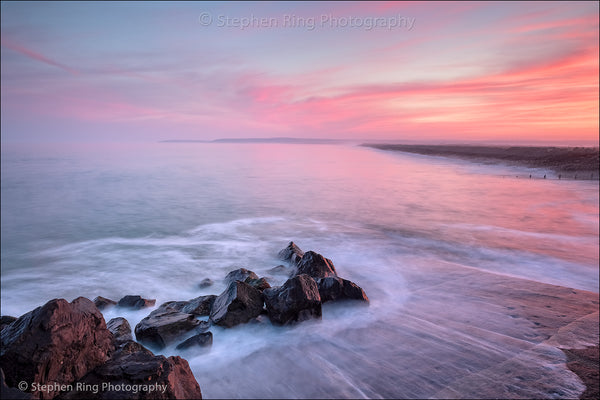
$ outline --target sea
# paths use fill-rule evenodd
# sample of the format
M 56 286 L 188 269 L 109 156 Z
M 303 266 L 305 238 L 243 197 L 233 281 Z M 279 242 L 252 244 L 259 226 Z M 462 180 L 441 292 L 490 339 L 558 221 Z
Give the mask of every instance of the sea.
M 188 360 L 205 398 L 391 398 L 458 397 L 481 393 L 504 398 L 506 388 L 487 372 L 509 360 L 520 360 L 522 368 L 537 368 L 563 389 L 558 394 L 524 379 L 511 382 L 514 397 L 577 397 L 585 387 L 564 365 L 564 354 L 539 340 L 507 335 L 516 330 L 527 332 L 535 328 L 487 313 L 481 300 L 469 297 L 469 286 L 460 287 L 461 276 L 501 277 L 519 282 L 530 281 L 599 293 L 599 181 L 560 180 L 550 171 L 378 150 L 349 144 L 213 143 L 80 143 L 76 144 L 2 144 L 1 155 L 1 314 L 19 316 L 52 299 L 103 296 L 116 300 L 130 294 L 158 300 L 156 304 L 223 292 L 226 273 L 242 266 L 266 277 L 272 285 L 281 285 L 288 276 L 270 270 L 283 263 L 276 254 L 292 240 L 305 251 L 313 250 L 332 260 L 340 276 L 361 285 L 371 301 L 367 308 L 351 302 L 325 304 L 322 319 L 284 327 L 272 326 L 268 319 L 227 329 L 213 326 L 214 341 L 210 350 L 190 349 L 180 351 L 171 346 L 154 353 L 181 356 Z M 134 327 L 150 310 L 130 311 L 114 308 L 105 311 L 105 319 L 124 315 Z M 459 290 L 447 293 L 434 287 L 452 279 Z M 480 382 L 483 392 L 475 392 L 468 378 Z M 457 326 L 454 319 L 472 317 L 474 321 Z M 427 296 L 444 296 L 433 308 Z M 215 283 L 202 289 L 198 285 L 206 277 Z M 494 329 L 472 331 L 495 323 Z

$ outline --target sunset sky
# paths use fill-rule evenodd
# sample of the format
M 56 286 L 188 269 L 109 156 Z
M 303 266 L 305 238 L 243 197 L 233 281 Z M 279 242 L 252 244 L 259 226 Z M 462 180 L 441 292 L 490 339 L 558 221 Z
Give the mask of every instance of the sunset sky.
M 347 2 L 222 3 L 190 2 L 63 2 L 1 2 L 1 142 L 142 141 L 286 136 L 290 137 L 412 141 L 598 141 L 599 117 L 599 27 L 597 2 Z

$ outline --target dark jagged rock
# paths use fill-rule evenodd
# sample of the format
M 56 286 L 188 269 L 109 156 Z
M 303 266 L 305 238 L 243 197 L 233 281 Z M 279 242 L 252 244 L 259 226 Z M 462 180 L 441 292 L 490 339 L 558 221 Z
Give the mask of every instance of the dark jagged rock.
M 1 316 L 0 319 L 0 331 L 2 331 L 5 327 L 9 325 L 17 319 L 16 317 L 8 316 Z
M 291 240 L 287 247 L 281 250 L 278 254 L 279 258 L 285 261 L 287 261 L 294 265 L 299 263 L 305 253 Z
M 126 319 L 122 317 L 118 317 L 110 320 L 106 324 L 109 331 L 113 334 L 115 343 L 117 346 L 125 342 L 133 341 L 132 332 L 130 325 Z
M 198 285 L 199 288 L 205 288 L 213 285 L 214 282 L 210 279 L 208 278 L 206 278 L 202 280 Z
M 263 290 L 271 287 L 271 285 L 267 282 L 265 278 L 263 277 L 259 279 L 253 279 L 249 277 L 245 281 L 245 283 L 249 283 L 248 284 L 262 292 Z
M 321 308 L 321 300 L 316 282 L 309 275 L 303 274 L 287 280 L 283 286 L 267 289 L 263 291 L 267 310 L 269 317 L 273 323 L 280 324 L 287 324 L 301 321 L 313 318 L 321 318 L 322 313 Z
M 112 334 L 107 330 L 102 314 L 88 298 L 79 297 L 70 303 L 63 299 L 55 299 L 25 314 L 1 331 L 0 367 L 4 370 L 7 385 L 15 388 L 20 381 L 35 382 L 43 385 L 49 383 L 68 384 L 80 378 L 93 369 L 104 363 L 114 349 Z M 46 392 L 34 392 L 33 398 L 54 398 L 58 393 L 50 390 Z
M 137 324 L 135 328 L 135 333 L 137 340 L 145 344 L 161 349 L 175 340 L 181 335 L 197 327 L 200 322 L 191 314 L 183 313 L 168 307 L 165 308 L 161 307 L 151 313 Z
M 332 261 L 324 257 L 320 254 L 312 251 L 308 251 L 303 256 L 297 267 L 296 275 L 306 274 L 314 278 L 323 278 L 337 275 L 335 268 Z
M 213 295 L 207 295 L 205 296 L 200 296 L 190 300 L 186 303 L 189 303 L 181 309 L 182 312 L 196 315 L 197 316 L 206 316 L 210 315 L 211 310 L 217 296 Z
M 192 347 L 208 347 L 212 346 L 213 336 L 211 332 L 203 332 L 205 333 L 200 333 L 193 336 L 187 339 L 178 345 L 177 344 L 176 349 L 186 349 Z
M 155 299 L 145 299 L 138 295 L 128 295 L 120 299 L 117 306 L 130 308 L 135 309 L 140 309 L 146 307 L 151 307 L 155 305 L 156 301 Z
M 226 275 L 225 280 L 226 285 L 230 285 L 231 283 L 238 280 L 244 282 L 247 278 L 256 279 L 260 278 L 252 271 L 248 270 L 244 268 L 240 268 L 230 272 Z
M 7 386 L 5 381 L 5 377 L 2 368 L 0 368 L 0 399 L 31 399 L 32 397 L 31 393 L 27 393 L 22 391 L 17 388 L 12 388 Z
M 368 303 L 369 300 L 363 289 L 351 281 L 336 277 L 317 278 L 318 288 L 322 303 L 329 301 L 341 300 L 345 299 L 360 300 Z
M 103 310 L 105 308 L 109 306 L 113 306 L 117 304 L 117 302 L 113 300 L 101 296 L 97 296 L 93 301 L 96 306 L 99 310 Z
M 263 300 L 262 293 L 257 289 L 244 282 L 237 280 L 230 283 L 227 289 L 220 295 L 215 300 L 211 311 L 210 318 L 213 323 L 220 326 L 229 327 L 242 323 L 245 323 L 259 315 L 263 308 Z
M 74 388 L 80 387 L 85 390 L 79 391 L 74 390 L 60 395 L 61 399 L 202 399 L 201 390 L 190 369 L 187 361 L 177 356 L 166 357 L 162 356 L 157 356 L 141 345 L 132 341 L 127 343 L 109 360 L 83 377 L 78 382 L 73 384 Z M 126 391 L 125 387 L 134 385 L 139 386 L 153 387 L 153 391 L 134 390 Z M 108 382 L 113 386 L 94 392 L 94 386 L 100 387 Z M 90 388 L 86 392 L 85 388 Z

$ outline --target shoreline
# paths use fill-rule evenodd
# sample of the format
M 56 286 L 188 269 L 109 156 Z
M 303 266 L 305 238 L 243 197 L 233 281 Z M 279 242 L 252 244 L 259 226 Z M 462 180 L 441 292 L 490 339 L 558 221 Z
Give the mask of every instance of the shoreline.
M 438 156 L 456 158 L 479 163 L 507 164 L 513 166 L 521 166 L 531 168 L 542 168 L 555 172 L 560 179 L 589 180 L 599 180 L 600 174 L 600 155 L 598 147 L 564 147 L 542 146 L 500 146 L 456 145 L 410 145 L 365 143 L 360 145 L 362 146 L 388 151 L 395 151 L 432 156 Z

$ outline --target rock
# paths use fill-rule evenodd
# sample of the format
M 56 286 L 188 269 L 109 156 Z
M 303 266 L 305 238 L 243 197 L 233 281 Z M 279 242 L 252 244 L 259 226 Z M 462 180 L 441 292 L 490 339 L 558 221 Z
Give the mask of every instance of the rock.
M 203 279 L 198 285 L 199 288 L 205 288 L 213 285 L 214 283 L 211 279 L 207 278 Z
M 186 349 L 190 347 L 208 347 L 212 346 L 213 336 L 211 332 L 203 332 L 205 333 L 200 333 L 191 337 L 187 339 L 183 342 L 176 346 L 176 349 Z
M 304 252 L 291 240 L 287 247 L 281 250 L 278 254 L 279 258 L 292 264 L 298 264 L 301 260 L 304 254 Z
M 309 275 L 302 274 L 287 280 L 283 286 L 267 289 L 265 289 L 263 293 L 268 314 L 271 321 L 276 324 L 286 324 L 314 318 L 321 318 L 322 313 L 321 308 L 321 300 L 316 282 Z
M 128 295 L 120 299 L 117 306 L 136 309 L 140 309 L 146 307 L 151 307 L 155 305 L 156 301 L 155 299 L 145 299 L 140 296 L 136 295 Z
M 359 300 L 369 303 L 369 300 L 363 289 L 351 281 L 336 277 L 317 278 L 318 288 L 322 303 L 329 301 L 348 299 Z
M 337 276 L 335 268 L 331 260 L 324 257 L 320 254 L 312 251 L 307 251 L 304 255 L 298 265 L 296 275 L 306 274 L 314 278 L 322 278 L 332 276 Z
M 152 312 L 138 323 L 135 328 L 135 333 L 137 340 L 145 344 L 161 349 L 174 341 L 181 335 L 197 327 L 200 322 L 191 314 L 183 313 L 168 307 L 164 308 L 160 308 Z
M 126 342 L 120 346 L 115 354 L 112 358 L 114 359 L 116 357 L 120 354 L 130 354 L 134 353 L 141 352 L 151 355 L 155 354 L 141 344 L 132 340 Z
M 197 316 L 206 316 L 210 315 L 211 310 L 217 296 L 213 295 L 207 295 L 205 296 L 200 296 L 190 300 L 186 303 L 189 303 L 181 309 L 182 312 L 196 315 Z
M 227 289 L 220 295 L 215 300 L 211 311 L 210 318 L 213 323 L 220 326 L 229 327 L 242 323 L 245 323 L 259 315 L 263 308 L 263 297 L 261 292 L 248 284 L 237 280 L 230 283 Z
M 258 279 L 259 277 L 252 271 L 248 270 L 244 268 L 239 268 L 239 269 L 231 271 L 226 275 L 225 280 L 226 285 L 230 285 L 234 281 L 238 280 L 243 282 L 244 281 L 248 278 L 254 279 Z
M 0 316 L 0 331 L 2 331 L 5 327 L 9 325 L 17 319 L 16 317 L 8 316 Z
M 283 265 L 278 265 L 268 270 L 268 272 L 276 274 L 284 274 L 288 272 L 288 268 L 287 268 Z
M 9 387 L 16 387 L 20 381 L 42 384 L 68 384 L 80 378 L 106 361 L 109 355 L 114 349 L 112 334 L 107 329 L 102 314 L 92 302 L 86 298 L 80 297 L 70 303 L 63 299 L 54 299 L 20 317 L 1 332 L 0 366 L 4 371 L 6 383 Z M 52 398 L 59 394 L 51 389 L 46 392 L 34 392 L 33 398 Z
M 1 367 L 0 370 L 0 399 L 32 399 L 31 393 L 27 393 L 22 391 L 17 388 L 11 388 L 6 385 L 4 373 Z
M 113 306 L 117 304 L 117 302 L 113 300 L 101 296 L 97 296 L 93 301 L 96 306 L 99 310 L 103 310 L 105 308 L 109 306 Z
M 155 310 L 153 311 L 157 311 L 161 310 L 166 311 L 167 308 L 177 311 L 181 312 L 183 308 L 189 304 L 189 302 L 187 301 L 170 301 L 162 304 Z
M 128 342 L 125 346 L 118 350 L 112 358 L 86 375 L 71 386 L 82 389 L 62 394 L 59 398 L 66 399 L 202 399 L 201 390 L 190 369 L 187 361 L 177 356 L 166 357 L 162 356 L 157 356 L 136 342 Z M 109 387 L 105 388 L 101 385 L 110 383 Z M 137 390 L 130 390 L 134 384 Z M 104 390 L 94 390 L 94 388 L 101 388 Z
M 208 319 L 208 321 L 205 321 L 199 320 L 199 324 L 196 328 L 195 331 L 198 333 L 202 333 L 207 332 L 211 325 L 211 323 Z
M 271 287 L 271 285 L 267 282 L 265 278 L 263 277 L 259 279 L 253 279 L 249 277 L 245 279 L 245 283 L 246 283 L 262 292 L 263 290 Z
M 108 330 L 113 334 L 115 343 L 117 346 L 126 342 L 133 340 L 132 331 L 130 325 L 126 319 L 121 317 L 117 317 L 112 319 L 108 321 L 107 326 Z

